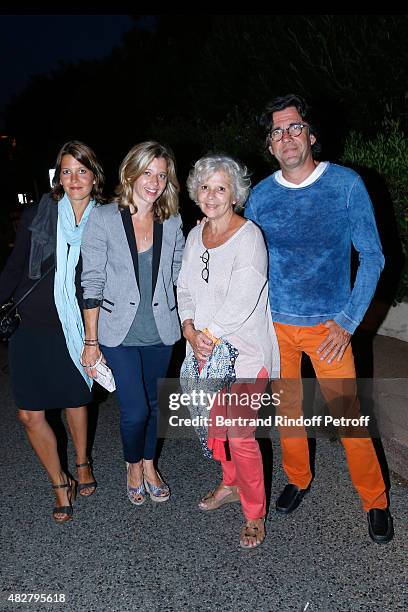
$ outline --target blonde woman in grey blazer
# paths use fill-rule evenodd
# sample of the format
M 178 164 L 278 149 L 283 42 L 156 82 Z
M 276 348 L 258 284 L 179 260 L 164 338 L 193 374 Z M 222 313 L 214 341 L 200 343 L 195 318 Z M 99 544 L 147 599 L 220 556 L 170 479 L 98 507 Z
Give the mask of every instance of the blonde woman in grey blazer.
M 156 448 L 157 410 L 157 379 L 165 377 L 174 344 L 180 337 L 180 329 L 175 300 L 174 289 L 180 269 L 184 243 L 181 220 L 178 211 L 179 184 L 176 176 L 174 155 L 169 149 L 155 142 L 145 142 L 132 147 L 120 166 L 120 181 L 115 202 L 95 208 L 91 213 L 81 246 L 83 262 L 82 284 L 84 291 L 85 340 L 82 361 L 86 370 L 92 376 L 96 373 L 92 366 L 102 353 L 114 375 L 120 408 L 120 423 L 124 456 L 127 466 L 127 495 L 133 505 L 143 505 L 148 495 L 155 502 L 167 501 L 170 495 L 169 486 L 163 482 L 153 463 Z

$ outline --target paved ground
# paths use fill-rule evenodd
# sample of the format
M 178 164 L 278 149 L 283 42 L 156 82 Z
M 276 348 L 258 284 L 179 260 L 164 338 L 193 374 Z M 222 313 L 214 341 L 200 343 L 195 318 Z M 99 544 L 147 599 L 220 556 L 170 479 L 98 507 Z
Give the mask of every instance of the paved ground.
M 244 551 L 238 547 L 238 534 L 242 519 L 239 505 L 232 505 L 211 514 L 203 514 L 195 508 L 199 496 L 217 483 L 219 472 L 217 464 L 203 459 L 195 439 L 165 441 L 160 459 L 161 469 L 173 492 L 170 502 L 154 505 L 150 501 L 140 508 L 131 506 L 125 495 L 125 473 L 121 455 L 116 401 L 114 395 L 101 406 L 93 453 L 98 486 L 97 494 L 88 499 L 81 499 L 74 505 L 74 521 L 57 526 L 52 519 L 53 498 L 48 482 L 15 418 L 15 410 L 10 393 L 3 347 L 0 351 L 0 376 L 2 423 L 0 434 L 1 487 L 2 567 L 0 610 L 57 610 L 81 612 L 130 611 L 224 611 L 391 612 L 408 609 L 407 563 L 408 553 L 408 490 L 406 482 L 392 474 L 391 501 L 396 534 L 392 543 L 379 547 L 368 538 L 365 514 L 351 485 L 340 444 L 318 439 L 315 480 L 311 491 L 297 511 L 288 517 L 277 515 L 272 504 L 285 482 L 280 463 L 278 443 L 272 442 L 273 456 L 266 445 L 266 459 L 273 460 L 272 501 L 267 523 L 267 538 L 263 546 L 253 551 Z M 377 337 L 373 350 L 384 358 L 380 376 L 386 376 L 387 361 L 395 376 L 403 376 L 396 364 L 408 347 L 390 339 Z M 65 603 L 13 603 L 7 598 L 16 593 L 65 594 Z M 73 462 L 72 450 L 69 446 L 70 466 Z

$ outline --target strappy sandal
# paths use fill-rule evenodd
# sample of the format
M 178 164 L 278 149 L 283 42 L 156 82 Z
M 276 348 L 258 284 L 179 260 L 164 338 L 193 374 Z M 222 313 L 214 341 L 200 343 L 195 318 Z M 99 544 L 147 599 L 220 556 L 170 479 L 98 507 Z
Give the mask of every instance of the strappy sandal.
M 56 489 L 67 488 L 67 494 L 69 505 L 67 506 L 56 506 L 53 511 L 53 516 L 54 520 L 58 523 L 63 523 L 68 521 L 72 519 L 73 515 L 73 511 L 72 504 L 76 497 L 77 488 L 76 487 L 77 484 L 75 480 L 71 480 L 68 476 L 67 479 L 67 483 L 62 484 L 58 484 L 52 485 L 52 489 Z M 62 518 L 57 518 L 57 514 L 66 515 Z
M 162 480 L 160 476 L 161 484 L 159 485 L 155 485 L 149 482 L 145 478 L 144 482 L 145 488 L 146 486 L 147 493 L 150 497 L 152 501 L 157 502 L 164 502 L 168 500 L 170 496 L 170 490 L 168 485 Z
M 237 487 L 229 487 L 225 485 L 219 485 L 215 490 L 209 491 L 205 497 L 199 502 L 198 507 L 200 510 L 207 511 L 211 511 L 219 508 L 227 504 L 240 501 L 240 497 L 238 492 Z M 220 499 L 215 497 L 215 493 L 219 488 L 230 489 L 230 493 L 226 495 Z
M 139 506 L 143 504 L 146 500 L 146 495 L 147 495 L 144 483 L 143 483 L 137 487 L 133 487 L 127 484 L 127 495 L 130 502 L 134 505 Z
M 245 549 L 249 550 L 257 547 L 261 545 L 265 538 L 265 532 L 264 519 L 262 519 L 262 523 L 259 525 L 259 519 L 255 520 L 247 520 L 240 533 L 240 546 Z M 251 544 L 244 543 L 247 538 L 256 538 L 255 543 Z
M 97 483 L 95 479 L 91 482 L 87 483 L 82 483 L 78 482 L 77 488 L 79 493 L 82 497 L 88 497 L 92 495 L 96 491 Z M 89 467 L 93 478 L 94 478 L 92 469 L 92 465 L 89 459 L 86 463 L 76 464 L 77 470 L 85 467 Z M 86 493 L 82 491 L 88 489 L 92 489 L 91 492 Z

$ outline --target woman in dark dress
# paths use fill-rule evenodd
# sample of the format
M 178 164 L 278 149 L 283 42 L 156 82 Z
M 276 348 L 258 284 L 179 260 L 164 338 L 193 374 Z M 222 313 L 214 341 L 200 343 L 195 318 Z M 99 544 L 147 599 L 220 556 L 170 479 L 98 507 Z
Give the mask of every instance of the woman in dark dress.
M 80 248 L 82 233 L 90 212 L 96 201 L 102 202 L 103 171 L 94 153 L 87 145 L 77 141 L 70 141 L 65 144 L 58 153 L 52 191 L 42 197 L 39 205 L 31 205 L 23 212 L 13 251 L 0 277 L 0 304 L 13 296 L 16 301 L 40 278 L 39 283 L 18 308 L 21 318 L 20 326 L 10 339 L 9 354 L 11 382 L 20 420 L 23 424 L 33 448 L 49 476 L 57 501 L 52 515 L 56 522 L 62 523 L 72 518 L 72 504 L 78 484 L 63 471 L 58 454 L 56 437 L 45 416 L 47 410 L 64 409 L 76 454 L 79 493 L 85 498 L 95 492 L 96 484 L 87 455 L 87 405 L 91 399 L 92 380 L 88 377 L 80 363 L 80 356 L 83 340 L 83 326 L 80 309 L 82 305 L 80 280 L 81 268 Z

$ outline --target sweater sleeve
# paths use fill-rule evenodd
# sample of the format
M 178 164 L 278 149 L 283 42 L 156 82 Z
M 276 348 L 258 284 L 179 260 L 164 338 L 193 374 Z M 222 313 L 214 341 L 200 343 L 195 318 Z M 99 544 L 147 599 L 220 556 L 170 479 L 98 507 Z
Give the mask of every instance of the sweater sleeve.
M 224 337 L 237 332 L 244 323 L 251 315 L 256 308 L 261 295 L 267 283 L 267 254 L 265 244 L 260 230 L 253 225 L 253 231 L 248 232 L 240 243 L 234 262 L 225 300 L 207 327 L 215 337 Z
M 16 234 L 14 247 L 0 276 L 0 304 L 5 302 L 12 296 L 19 284 L 23 275 L 25 267 L 29 257 L 31 241 L 31 233 L 28 228 L 37 210 L 37 206 L 29 206 L 23 211 Z
M 348 203 L 348 212 L 352 243 L 359 255 L 359 265 L 354 285 L 349 300 L 341 312 L 336 316 L 335 321 L 342 327 L 352 334 L 363 318 L 372 299 L 382 270 L 384 266 L 384 259 L 375 220 L 372 204 L 361 177 L 357 177 L 350 191 Z
M 244 214 L 244 216 L 248 219 L 253 221 L 256 223 L 258 223 L 256 214 L 255 209 L 253 205 L 253 193 L 251 189 L 251 193 L 245 205 Z
M 103 292 L 106 281 L 107 247 L 107 234 L 100 207 L 95 207 L 91 212 L 82 236 L 81 249 L 83 268 L 81 278 L 81 282 L 83 289 L 84 308 L 94 308 L 103 300 Z

